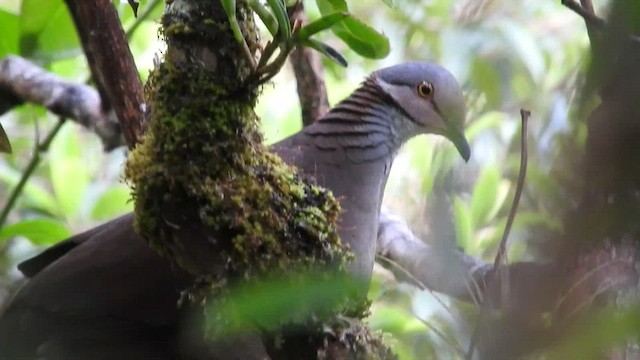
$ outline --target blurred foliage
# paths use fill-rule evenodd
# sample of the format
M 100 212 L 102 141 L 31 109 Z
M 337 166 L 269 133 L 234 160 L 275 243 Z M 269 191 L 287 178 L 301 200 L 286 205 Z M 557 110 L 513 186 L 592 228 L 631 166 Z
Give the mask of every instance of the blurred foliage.
M 488 260 L 493 259 L 512 199 L 519 165 L 519 108 L 532 110 L 529 133 L 529 170 L 525 192 L 509 243 L 509 260 L 542 259 L 550 250 L 545 240 L 562 232 L 559 216 L 570 204 L 578 186 L 557 182 L 565 165 L 567 151 L 581 152 L 585 136 L 585 125 L 567 117 L 579 84 L 578 76 L 588 63 L 588 37 L 581 19 L 555 0 L 392 0 L 348 1 L 350 12 L 387 36 L 388 44 L 381 43 L 372 48 L 350 47 L 349 27 L 313 36 L 341 52 L 351 64 L 346 70 L 329 61 L 325 61 L 329 98 L 334 104 L 349 93 L 370 70 L 408 60 L 430 60 L 448 67 L 464 86 L 469 105 L 467 133 L 473 149 L 471 164 L 463 164 L 450 144 L 435 136 L 417 138 L 409 143 L 397 158 L 388 184 L 385 202 L 408 220 L 413 230 L 427 242 L 445 241 L 456 244 L 469 254 Z M 6 299 L 8 284 L 16 278 L 15 265 L 45 246 L 131 209 L 128 188 L 120 180 L 125 149 L 104 153 L 98 139 L 75 124 L 68 122 L 54 141 L 42 164 L 29 180 L 23 194 L 0 233 L 0 282 L 0 302 Z M 446 297 L 437 302 L 433 295 L 396 281 L 388 272 L 378 267 L 370 294 L 373 301 L 370 325 L 392 335 L 391 344 L 401 359 L 460 359 L 460 344 L 466 344 L 470 331 L 468 320 L 471 306 L 458 304 Z M 0 55 L 19 54 L 72 81 L 84 81 L 88 72 L 63 0 L 0 0 Z M 13 154 L 0 156 L 0 204 L 4 204 L 28 162 L 39 135 L 56 124 L 54 117 L 31 105 L 24 105 L 0 118 L 13 147 Z M 288 67 L 266 86 L 256 112 L 262 117 L 266 140 L 272 143 L 297 131 L 301 126 L 294 79 Z M 141 76 L 145 79 L 162 44 L 157 39 L 157 21 L 163 6 L 157 6 L 150 17 L 133 33 L 130 42 Z M 429 221 L 437 211 L 450 214 L 451 222 L 444 231 L 437 231 Z M 135 21 L 127 4 L 119 4 L 120 18 L 127 29 Z M 358 53 L 385 51 L 389 47 L 389 55 L 383 60 L 363 59 Z M 304 1 L 310 20 L 322 17 L 315 1 Z M 434 206 L 433 198 L 444 196 L 449 207 Z M 451 234 L 434 240 L 434 234 Z M 151 2 L 141 2 L 140 12 Z M 343 3 L 329 0 L 319 3 Z

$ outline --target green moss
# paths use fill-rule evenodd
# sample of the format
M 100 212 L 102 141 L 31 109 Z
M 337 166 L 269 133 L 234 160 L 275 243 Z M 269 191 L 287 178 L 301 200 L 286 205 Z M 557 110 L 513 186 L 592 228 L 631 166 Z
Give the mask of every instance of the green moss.
M 286 164 L 263 145 L 257 117 L 253 110 L 259 89 L 246 89 L 239 79 L 245 78 L 241 55 L 225 23 L 213 18 L 186 25 L 177 20 L 183 16 L 174 14 L 163 17 L 164 33 L 169 45 L 164 60 L 150 75 L 145 89 L 148 103 L 152 110 L 144 141 L 132 151 L 125 168 L 125 177 L 132 184 L 136 216 L 136 229 L 157 252 L 194 275 L 195 285 L 183 295 L 192 301 L 202 302 L 211 297 L 224 298 L 229 284 L 255 282 L 265 278 L 287 278 L 293 285 L 303 280 L 299 275 L 329 268 L 346 271 L 346 265 L 352 256 L 341 243 L 337 234 L 336 223 L 340 209 L 337 201 L 329 191 L 303 181 L 292 167 Z M 359 301 L 355 306 L 346 300 L 340 308 L 361 317 L 366 311 L 367 305 Z M 209 62 L 197 58 L 203 55 L 217 57 Z M 201 6 L 219 6 L 219 3 L 203 2 Z M 248 42 L 253 49 L 255 40 L 248 36 Z M 216 12 L 200 10 L 196 13 L 211 14 Z M 316 318 L 318 328 L 323 328 L 320 318 Z
M 250 277 L 265 270 L 289 269 L 293 265 L 308 267 L 334 263 L 346 254 L 339 241 L 335 227 L 339 209 L 338 204 L 330 193 L 302 181 L 291 167 L 285 164 L 262 144 L 257 119 L 253 112 L 253 99 L 231 94 L 217 86 L 206 70 L 185 72 L 163 63 L 150 75 L 147 89 L 154 114 L 145 142 L 133 151 L 126 167 L 125 176 L 133 184 L 136 207 L 138 229 L 155 249 L 195 275 L 208 276 L 220 272 L 220 263 L 228 263 L 227 268 L 232 276 Z

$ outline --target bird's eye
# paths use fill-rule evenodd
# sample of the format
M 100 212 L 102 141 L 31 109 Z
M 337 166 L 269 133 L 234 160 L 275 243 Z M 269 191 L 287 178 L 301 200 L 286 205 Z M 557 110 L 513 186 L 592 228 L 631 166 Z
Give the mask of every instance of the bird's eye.
M 429 98 L 433 96 L 434 90 L 433 86 L 430 82 L 425 81 L 421 83 L 420 83 L 417 88 L 418 95 L 424 98 Z

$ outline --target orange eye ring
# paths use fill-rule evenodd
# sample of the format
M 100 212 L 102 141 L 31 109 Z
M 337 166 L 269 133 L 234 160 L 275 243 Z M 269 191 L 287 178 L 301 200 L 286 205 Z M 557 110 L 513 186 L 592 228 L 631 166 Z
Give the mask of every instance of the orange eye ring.
M 428 98 L 432 97 L 434 93 L 434 89 L 432 84 L 426 81 L 424 81 L 417 86 L 417 91 L 419 96 L 423 98 Z

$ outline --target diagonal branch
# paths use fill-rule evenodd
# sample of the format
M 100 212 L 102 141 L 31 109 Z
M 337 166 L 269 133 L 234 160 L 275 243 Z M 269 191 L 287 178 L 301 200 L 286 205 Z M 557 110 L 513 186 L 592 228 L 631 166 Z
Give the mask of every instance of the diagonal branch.
M 297 90 L 301 106 L 303 126 L 307 126 L 325 114 L 329 109 L 329 105 L 324 78 L 324 74 L 321 57 L 318 53 L 307 47 L 297 46 L 292 52 L 290 56 L 290 60 L 294 70 L 297 84 Z M 292 19 L 299 21 L 304 24 L 307 20 L 304 10 L 302 1 L 293 10 Z
M 143 122 L 143 116 L 146 110 L 143 98 L 142 84 L 139 78 L 136 66 L 116 11 L 111 1 L 107 0 L 86 0 L 80 1 L 66 0 L 65 2 L 73 19 L 85 53 L 87 57 L 94 79 L 104 90 L 108 102 L 112 107 L 119 120 L 127 145 L 132 148 L 140 141 L 144 131 Z
M 5 106 L 9 108 L 17 103 L 28 102 L 41 105 L 53 113 L 62 117 L 71 119 L 93 131 L 100 137 L 107 151 L 124 144 L 115 114 L 111 111 L 104 112 L 105 107 L 97 91 L 90 86 L 69 82 L 52 73 L 48 72 L 32 63 L 18 56 L 9 55 L 0 61 L 0 92 L 15 99 Z

